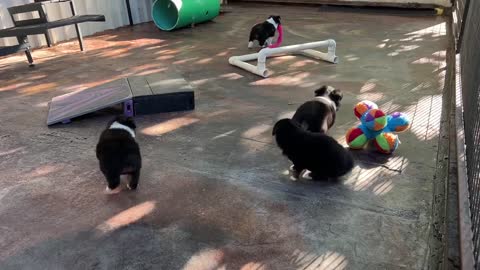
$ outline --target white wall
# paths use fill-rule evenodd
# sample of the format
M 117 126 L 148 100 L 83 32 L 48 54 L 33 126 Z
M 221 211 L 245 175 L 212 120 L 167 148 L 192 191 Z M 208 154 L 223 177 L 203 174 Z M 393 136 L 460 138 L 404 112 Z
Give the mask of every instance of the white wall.
M 101 14 L 106 16 L 106 22 L 93 22 L 80 24 L 82 32 L 84 36 L 90 35 L 108 29 L 112 29 L 127 25 L 129 24 L 125 0 L 74 0 L 78 15 L 87 14 Z M 149 21 L 151 17 L 150 13 L 152 0 L 130 0 L 133 18 L 135 23 L 139 23 Z M 0 0 L 0 29 L 13 26 L 7 7 L 33 2 L 33 0 Z M 46 5 L 46 12 L 49 20 L 53 20 L 71 16 L 69 3 L 54 3 Z M 50 35 L 53 43 L 77 37 L 74 26 L 68 26 L 50 30 Z M 43 35 L 37 35 L 35 36 L 29 36 L 29 40 L 33 47 L 47 44 Z M 17 44 L 16 38 L 0 38 L 0 46 L 12 45 Z M 32 15 L 26 13 L 25 17 L 31 17 Z

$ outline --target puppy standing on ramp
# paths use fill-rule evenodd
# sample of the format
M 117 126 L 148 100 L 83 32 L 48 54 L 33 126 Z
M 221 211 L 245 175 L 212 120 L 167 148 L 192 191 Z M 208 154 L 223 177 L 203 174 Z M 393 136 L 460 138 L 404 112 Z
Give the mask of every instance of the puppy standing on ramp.
M 120 176 L 126 174 L 132 176 L 127 186 L 130 190 L 136 190 L 140 176 L 141 164 L 141 156 L 139 146 L 135 140 L 135 133 L 136 125 L 131 117 L 118 116 L 108 124 L 107 129 L 102 132 L 96 148 L 96 155 L 99 161 L 100 169 L 105 176 L 108 184 L 106 190 L 109 193 L 118 193 L 120 190 Z

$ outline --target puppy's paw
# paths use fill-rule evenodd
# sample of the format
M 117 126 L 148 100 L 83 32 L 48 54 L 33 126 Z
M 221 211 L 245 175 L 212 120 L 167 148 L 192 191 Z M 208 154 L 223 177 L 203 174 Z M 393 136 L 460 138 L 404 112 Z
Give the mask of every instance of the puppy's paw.
M 253 48 L 253 44 L 254 45 L 252 41 L 251 40 L 248 44 L 248 48 Z
M 289 168 L 290 173 L 291 172 L 294 172 L 295 170 L 294 165 L 291 165 Z
M 298 176 L 296 177 L 295 175 L 291 175 L 289 179 L 292 181 L 298 181 L 299 180 Z
M 111 189 L 107 186 L 105 190 L 105 194 L 110 194 L 108 195 L 115 194 L 116 194 L 120 192 L 121 191 L 121 187 L 119 186 L 116 188 L 112 190 L 113 189 Z
M 308 180 L 312 180 L 311 173 L 311 172 L 307 170 L 303 172 L 300 177 L 303 179 Z
M 301 172 L 303 171 L 298 171 L 295 167 L 294 165 L 293 165 L 289 167 L 289 171 L 291 172 L 291 177 L 289 178 L 293 181 L 297 181 L 301 175 Z M 296 180 L 293 180 L 294 179 Z
M 136 190 L 137 188 L 137 186 L 132 187 L 129 182 L 126 186 L 129 190 Z
M 301 172 L 299 172 L 295 170 L 293 170 L 291 175 L 291 179 L 296 179 L 291 181 L 295 181 L 298 180 L 301 176 Z

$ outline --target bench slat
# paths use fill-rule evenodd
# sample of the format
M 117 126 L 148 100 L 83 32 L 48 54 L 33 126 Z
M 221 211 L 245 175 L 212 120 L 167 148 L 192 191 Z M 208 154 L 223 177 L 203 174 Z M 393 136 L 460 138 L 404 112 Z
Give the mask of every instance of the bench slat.
M 43 34 L 46 30 L 59 27 L 87 22 L 100 22 L 105 21 L 105 15 L 79 15 L 75 16 L 50 22 L 38 24 L 39 25 L 31 25 L 15 27 L 0 30 L 0 37 L 12 37 L 28 35 Z
M 50 29 L 69 25 L 87 22 L 104 22 L 105 20 L 105 16 L 103 15 L 76 15 L 78 16 L 74 16 L 67 18 L 58 20 L 50 22 L 47 23 L 47 28 Z
M 36 19 L 32 19 L 16 21 L 15 22 L 16 27 L 26 26 L 31 25 L 36 25 L 48 22 L 45 20 L 47 19 L 38 18 L 34 18 Z
M 42 7 L 42 3 L 31 3 L 29 4 L 21 5 L 19 6 L 15 6 L 7 8 L 10 14 L 18 14 L 22 13 L 33 12 L 38 11 L 36 12 L 41 12 L 43 11 Z

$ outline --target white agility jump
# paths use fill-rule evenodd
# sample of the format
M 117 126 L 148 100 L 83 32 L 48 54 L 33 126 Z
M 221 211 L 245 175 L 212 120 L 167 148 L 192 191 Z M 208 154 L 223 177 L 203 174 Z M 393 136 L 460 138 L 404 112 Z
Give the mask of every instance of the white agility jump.
M 274 48 L 265 48 L 256 53 L 239 56 L 233 56 L 228 59 L 230 64 L 241 68 L 265 78 L 269 76 L 269 72 L 266 67 L 266 61 L 267 57 L 276 56 L 291 53 L 297 53 L 306 56 L 336 64 L 339 60 L 335 54 L 336 42 L 331 39 L 330 40 L 320 41 L 301 44 L 287 46 Z M 328 52 L 324 53 L 312 49 L 320 47 L 328 47 Z M 245 62 L 255 60 L 256 58 L 258 62 L 256 66 Z

